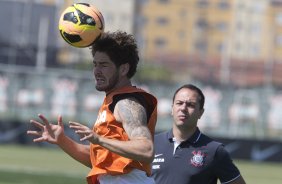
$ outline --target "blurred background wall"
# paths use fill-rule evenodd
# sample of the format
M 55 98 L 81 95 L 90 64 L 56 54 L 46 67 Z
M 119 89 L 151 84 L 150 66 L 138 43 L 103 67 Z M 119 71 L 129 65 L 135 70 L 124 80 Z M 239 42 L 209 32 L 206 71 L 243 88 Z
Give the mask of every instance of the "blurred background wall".
M 159 100 L 159 116 L 156 131 L 160 132 L 171 128 L 171 101 L 174 91 L 184 83 L 194 83 L 202 89 L 206 97 L 205 112 L 198 125 L 206 133 L 228 143 L 236 141 L 248 148 L 255 146 L 249 150 L 250 156 L 253 150 L 272 150 L 272 156 L 276 155 L 275 160 L 282 161 L 277 155 L 282 152 L 281 142 L 282 138 L 282 7 L 282 0 L 125 0 L 85 0 L 81 1 L 65 0 L 0 0 L 0 143 L 8 143 L 12 142 L 29 143 L 31 139 L 24 135 L 30 119 L 35 117 L 41 112 L 55 121 L 58 114 L 62 114 L 65 121 L 72 120 L 79 121 L 91 126 L 96 119 L 97 112 L 105 94 L 95 91 L 92 70 L 92 59 L 88 48 L 80 49 L 69 46 L 60 36 L 57 26 L 60 14 L 67 6 L 79 2 L 88 2 L 97 6 L 104 15 L 107 31 L 123 30 L 134 35 L 138 42 L 141 60 L 137 75 L 134 79 L 134 83 L 155 94 Z

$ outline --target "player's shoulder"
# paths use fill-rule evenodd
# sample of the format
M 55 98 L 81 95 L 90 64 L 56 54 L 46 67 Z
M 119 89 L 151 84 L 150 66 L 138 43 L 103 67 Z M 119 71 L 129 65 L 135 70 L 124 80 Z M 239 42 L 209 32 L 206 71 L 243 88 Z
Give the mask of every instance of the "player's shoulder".
M 154 135 L 155 139 L 156 140 L 165 139 L 169 139 L 169 137 L 170 131 L 161 131 L 163 132 L 159 132 L 155 133 L 155 137 Z
M 229 154 L 225 147 L 225 145 L 223 143 L 219 142 L 213 138 L 210 137 L 204 134 L 202 134 L 201 137 L 201 141 L 205 143 L 209 149 L 211 149 L 215 152 L 218 157 L 223 157 Z
M 200 144 L 205 144 L 209 147 L 213 147 L 214 149 L 218 149 L 218 148 L 223 146 L 223 145 L 222 143 L 217 141 L 209 136 L 205 134 L 201 133 L 200 139 L 199 140 Z
M 166 149 L 168 148 L 166 147 L 171 145 L 171 140 L 169 135 L 170 135 L 169 131 L 165 131 L 163 132 L 159 132 L 155 133 L 154 138 L 154 145 L 156 149 L 157 150 L 161 150 Z

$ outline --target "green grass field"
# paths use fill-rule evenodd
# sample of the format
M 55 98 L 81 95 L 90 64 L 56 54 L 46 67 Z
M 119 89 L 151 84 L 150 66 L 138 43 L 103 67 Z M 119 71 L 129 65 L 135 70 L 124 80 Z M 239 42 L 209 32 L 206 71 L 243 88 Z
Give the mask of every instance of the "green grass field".
M 66 184 L 82 184 L 86 183 L 85 177 L 88 173 L 89 169 L 75 161 L 70 157 L 65 154 L 59 149 L 21 146 L 14 146 L 0 145 L 0 184 Z
M 0 145 L 0 184 L 51 184 L 86 184 L 85 176 L 88 174 L 89 169 L 75 161 L 58 149 L 50 148 L 43 148 L 26 146 Z M 255 163 L 235 160 L 235 161 L 247 183 L 248 184 L 282 184 L 282 164 L 266 163 Z

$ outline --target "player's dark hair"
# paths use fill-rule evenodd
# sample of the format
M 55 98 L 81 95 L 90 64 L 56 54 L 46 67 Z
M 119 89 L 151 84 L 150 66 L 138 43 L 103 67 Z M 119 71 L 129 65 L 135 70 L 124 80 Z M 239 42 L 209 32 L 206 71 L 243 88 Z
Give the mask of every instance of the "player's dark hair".
M 173 98 L 173 102 L 174 102 L 176 94 L 182 89 L 185 88 L 192 90 L 197 92 L 200 97 L 199 101 L 200 105 L 200 109 L 203 109 L 204 108 L 205 98 L 204 94 L 203 93 L 199 88 L 194 85 L 190 84 L 186 84 L 182 86 L 175 91 Z
M 99 39 L 95 41 L 91 48 L 92 50 L 92 54 L 93 58 L 94 56 L 97 51 L 106 53 L 117 67 L 121 66 L 120 65 L 128 63 L 130 67 L 126 77 L 131 78 L 136 72 L 137 66 L 139 61 L 138 50 L 136 42 L 133 36 L 133 35 L 121 31 L 117 31 L 115 32 L 107 32 L 103 33 Z

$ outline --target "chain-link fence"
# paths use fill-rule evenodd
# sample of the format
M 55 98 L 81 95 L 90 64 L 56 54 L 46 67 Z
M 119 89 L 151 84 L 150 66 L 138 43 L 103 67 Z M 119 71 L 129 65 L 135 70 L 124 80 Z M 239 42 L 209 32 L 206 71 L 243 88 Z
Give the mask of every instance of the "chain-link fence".
M 74 70 L 52 69 L 48 69 L 44 72 L 37 72 L 31 67 L 21 67 L 17 66 L 1 65 L 0 70 L 0 121 L 8 123 L 14 121 L 26 123 L 32 118 L 36 118 L 37 114 L 41 113 L 54 120 L 60 114 L 64 117 L 65 121 L 72 120 L 78 121 L 87 124 L 91 126 L 96 119 L 96 115 L 104 97 L 104 93 L 96 91 L 93 76 L 91 72 Z M 281 114 L 282 106 L 281 102 L 282 98 L 282 91 L 267 87 L 247 88 L 240 88 L 206 85 L 196 81 L 188 81 L 199 86 L 203 91 L 206 97 L 205 111 L 203 116 L 199 122 L 199 125 L 205 133 L 223 137 L 227 137 L 265 139 L 282 139 L 282 118 Z M 174 91 L 182 84 L 177 84 L 171 85 L 154 82 L 137 83 L 137 85 L 156 95 L 159 101 L 159 113 L 156 132 L 165 130 L 171 127 L 171 102 Z

